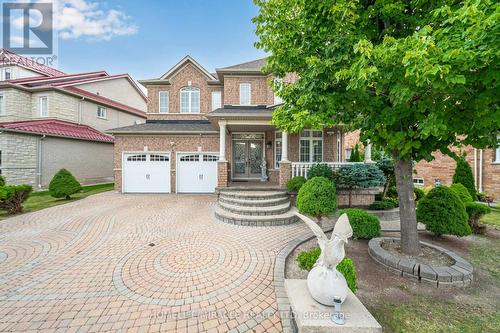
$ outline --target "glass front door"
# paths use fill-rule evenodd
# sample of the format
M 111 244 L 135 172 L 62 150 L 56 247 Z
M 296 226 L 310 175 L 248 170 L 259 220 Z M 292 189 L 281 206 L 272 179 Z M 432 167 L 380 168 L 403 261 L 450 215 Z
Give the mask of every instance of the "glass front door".
M 233 179 L 244 179 L 261 178 L 261 167 L 263 156 L 263 141 L 257 140 L 233 140 Z

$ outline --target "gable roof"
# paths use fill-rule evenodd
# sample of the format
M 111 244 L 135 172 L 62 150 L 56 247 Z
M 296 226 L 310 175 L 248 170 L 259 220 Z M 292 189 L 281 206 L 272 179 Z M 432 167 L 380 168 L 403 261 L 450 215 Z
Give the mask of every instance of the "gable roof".
M 0 123 L 0 130 L 22 133 L 38 134 L 43 135 L 76 139 L 89 141 L 93 141 L 110 143 L 114 142 L 114 138 L 89 126 L 55 119 L 43 119 L 41 120 L 35 120 L 23 121 Z
M 217 72 L 257 72 L 262 73 L 262 69 L 266 64 L 266 58 L 261 58 L 263 59 L 259 59 L 246 62 L 226 67 L 216 69 Z
M 204 68 L 190 56 L 188 55 L 187 55 L 182 59 L 168 71 L 159 78 L 162 80 L 168 80 L 168 78 L 174 74 L 177 70 L 181 68 L 188 63 L 191 63 L 203 73 L 209 80 L 213 80 L 213 81 L 217 80 L 213 75 Z
M 107 130 L 106 133 L 119 134 L 195 134 L 218 134 L 218 129 L 207 120 L 147 120 L 146 123 L 138 124 Z
M 0 49 L 0 56 L 5 58 L 9 61 L 2 60 L 2 63 L 5 64 L 17 65 L 44 75 L 49 76 L 55 76 L 64 75 L 65 73 L 56 69 L 47 66 L 39 63 L 28 58 L 21 56 L 6 49 Z

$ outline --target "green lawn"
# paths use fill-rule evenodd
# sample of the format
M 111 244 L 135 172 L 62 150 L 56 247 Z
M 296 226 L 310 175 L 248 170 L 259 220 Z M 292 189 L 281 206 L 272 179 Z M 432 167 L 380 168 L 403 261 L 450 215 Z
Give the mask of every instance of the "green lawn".
M 497 227 L 500 227 L 500 208 L 496 207 L 491 207 L 492 211 L 490 214 L 486 214 L 481 220 L 482 223 L 493 225 Z
M 83 190 L 77 194 L 73 194 L 71 200 L 59 199 L 51 197 L 48 191 L 34 192 L 28 199 L 24 204 L 24 213 L 30 212 L 37 211 L 42 209 L 67 203 L 87 197 L 91 195 L 112 190 L 114 187 L 114 183 L 110 183 L 106 184 L 101 184 L 97 185 L 83 186 Z M 8 216 L 4 210 L 0 210 L 0 219 L 4 219 Z

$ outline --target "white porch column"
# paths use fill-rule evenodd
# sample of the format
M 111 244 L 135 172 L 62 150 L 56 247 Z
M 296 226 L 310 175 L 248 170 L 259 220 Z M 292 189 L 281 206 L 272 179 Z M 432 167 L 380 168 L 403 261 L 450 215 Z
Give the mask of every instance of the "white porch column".
M 226 161 L 226 155 L 225 157 L 226 147 L 226 122 L 224 121 L 219 121 L 220 135 L 220 144 L 219 161 Z
M 367 144 L 365 148 L 364 157 L 364 162 L 367 163 L 372 163 L 371 154 L 371 144 L 369 140 L 368 140 Z
M 288 133 L 283 131 L 282 134 L 282 150 L 281 161 L 288 162 Z

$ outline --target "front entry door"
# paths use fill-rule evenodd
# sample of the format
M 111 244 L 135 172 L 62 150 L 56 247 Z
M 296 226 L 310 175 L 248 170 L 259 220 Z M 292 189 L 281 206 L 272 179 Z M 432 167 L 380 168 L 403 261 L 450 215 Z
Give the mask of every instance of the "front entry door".
M 247 140 L 233 140 L 233 179 L 253 179 L 261 177 L 261 167 L 263 156 L 263 141 Z

